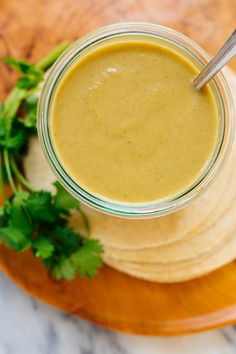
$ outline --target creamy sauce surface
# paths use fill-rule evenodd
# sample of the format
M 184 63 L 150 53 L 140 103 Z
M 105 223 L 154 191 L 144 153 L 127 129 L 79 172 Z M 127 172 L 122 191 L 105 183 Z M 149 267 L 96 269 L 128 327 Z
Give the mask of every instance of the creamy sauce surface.
M 58 157 L 68 174 L 82 187 L 90 192 L 115 200 L 130 202 L 147 202 L 178 194 L 190 186 L 199 176 L 211 157 L 216 143 L 218 126 L 216 109 L 213 94 L 208 87 L 198 92 L 191 87 L 191 80 L 198 71 L 189 61 L 173 50 L 147 41 L 122 41 L 124 42 L 106 44 L 83 56 L 68 70 L 59 84 L 53 100 L 51 128 L 52 140 Z

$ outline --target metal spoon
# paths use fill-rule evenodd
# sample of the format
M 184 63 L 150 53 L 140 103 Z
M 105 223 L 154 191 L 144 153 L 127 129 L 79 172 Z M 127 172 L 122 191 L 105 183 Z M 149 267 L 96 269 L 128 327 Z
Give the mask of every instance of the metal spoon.
M 217 53 L 211 60 L 204 68 L 200 73 L 193 81 L 193 87 L 197 89 L 201 89 L 218 71 L 222 69 L 222 67 L 236 55 L 236 30 L 234 30 L 234 31 L 225 43 Z

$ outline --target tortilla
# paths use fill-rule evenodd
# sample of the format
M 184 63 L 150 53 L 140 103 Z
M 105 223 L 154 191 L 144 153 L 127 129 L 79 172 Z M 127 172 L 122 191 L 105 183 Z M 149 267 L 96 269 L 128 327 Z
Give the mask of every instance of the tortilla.
M 231 236 L 231 241 L 210 256 L 207 256 L 204 260 L 200 259 L 197 263 L 193 262 L 186 265 L 179 269 L 177 265 L 173 266 L 169 268 L 161 269 L 155 269 L 156 266 L 151 266 L 153 271 L 148 273 L 147 269 L 143 270 L 131 267 L 129 264 L 116 261 L 106 258 L 104 260 L 108 265 L 114 268 L 131 276 L 155 282 L 168 283 L 173 283 L 185 281 L 200 277 L 209 273 L 229 263 L 235 259 L 236 251 L 236 243 L 235 230 Z
M 236 230 L 236 226 L 234 223 L 233 229 L 226 239 L 224 245 L 221 244 L 217 249 L 213 249 L 211 253 L 188 261 L 172 263 L 173 264 L 144 264 L 146 263 L 140 264 L 135 263 L 118 261 L 108 257 L 104 257 L 105 262 L 112 267 L 132 276 L 144 279 L 151 281 L 155 281 L 167 283 L 172 282 L 179 282 L 192 279 L 206 274 L 234 260 L 236 253 L 236 239 L 235 234 Z
M 178 262 L 164 263 L 125 262 L 119 261 L 105 255 L 104 260 L 110 265 L 126 273 L 141 277 L 150 280 L 154 279 L 160 281 L 166 282 L 173 281 L 181 281 L 205 274 L 219 267 L 219 264 L 223 265 L 233 260 L 236 255 L 236 220 L 235 216 L 236 208 L 236 196 L 230 207 L 218 221 L 206 232 L 219 240 L 218 244 L 211 248 L 209 252 L 204 253 L 199 256 L 186 261 L 184 260 Z M 222 242 L 220 242 L 220 234 L 224 234 L 225 236 Z M 176 246 L 176 253 L 178 250 Z

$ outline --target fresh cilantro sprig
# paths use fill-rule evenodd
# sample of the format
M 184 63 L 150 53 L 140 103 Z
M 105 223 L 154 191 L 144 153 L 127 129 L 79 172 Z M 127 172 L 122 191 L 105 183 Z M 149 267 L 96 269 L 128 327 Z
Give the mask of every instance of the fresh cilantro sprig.
M 54 182 L 55 194 L 45 191 L 36 191 L 22 173 L 21 167 L 23 154 L 27 151 L 28 138 L 31 134 L 36 132 L 36 120 L 38 97 L 44 77 L 45 70 L 50 67 L 67 46 L 67 44 L 62 44 L 35 65 L 30 64 L 22 60 L 18 61 L 9 57 L 3 61 L 12 68 L 18 70 L 22 75 L 17 81 L 15 87 L 4 102 L 0 103 L 0 191 L 4 204 L 0 209 L 0 241 L 15 251 L 20 252 L 31 249 L 35 257 L 41 258 L 44 264 L 56 279 L 65 279 L 70 280 L 77 276 L 94 277 L 102 265 L 101 254 L 103 250 L 99 241 L 89 238 L 90 232 L 89 222 L 85 213 L 81 210 L 80 205 L 58 182 Z M 68 218 L 72 209 L 77 210 L 85 224 L 86 236 L 68 226 Z M 7 197 L 4 181 L 11 185 L 12 195 Z
M 21 60 L 18 61 L 10 57 L 4 57 L 4 62 L 14 69 L 15 69 L 24 74 L 16 83 L 16 87 L 20 88 L 21 89 L 31 89 L 35 87 L 42 81 L 44 77 L 44 73 L 42 69 L 36 65 L 33 65 Z

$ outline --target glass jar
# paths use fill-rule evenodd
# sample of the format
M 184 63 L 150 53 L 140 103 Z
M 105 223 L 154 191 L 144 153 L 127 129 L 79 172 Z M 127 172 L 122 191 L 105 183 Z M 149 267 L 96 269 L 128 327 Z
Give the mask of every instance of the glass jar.
M 218 73 L 212 81 L 213 91 L 216 96 L 217 107 L 219 120 L 219 131 L 217 143 L 211 159 L 200 176 L 189 188 L 179 195 L 171 196 L 157 201 L 142 203 L 133 203 L 110 200 L 104 197 L 96 195 L 83 188 L 74 181 L 72 177 L 68 175 L 56 154 L 51 135 L 51 105 L 56 88 L 64 74 L 73 63 L 77 60 L 81 53 L 104 41 L 117 37 L 131 36 L 147 36 L 152 40 L 158 39 L 158 43 L 162 42 L 167 46 L 177 49 L 179 53 L 186 57 L 201 69 L 210 59 L 204 50 L 194 42 L 182 34 L 168 28 L 154 24 L 144 23 L 120 23 L 107 26 L 96 30 L 84 36 L 69 47 L 57 61 L 50 71 L 43 88 L 39 102 L 38 117 L 38 129 L 39 139 L 43 148 L 44 153 L 53 172 L 62 185 L 76 198 L 94 209 L 117 216 L 136 218 L 141 218 L 158 217 L 176 211 L 185 206 L 199 196 L 202 192 L 206 190 L 222 168 L 230 151 L 234 130 L 234 108 L 230 90 L 222 73 Z

